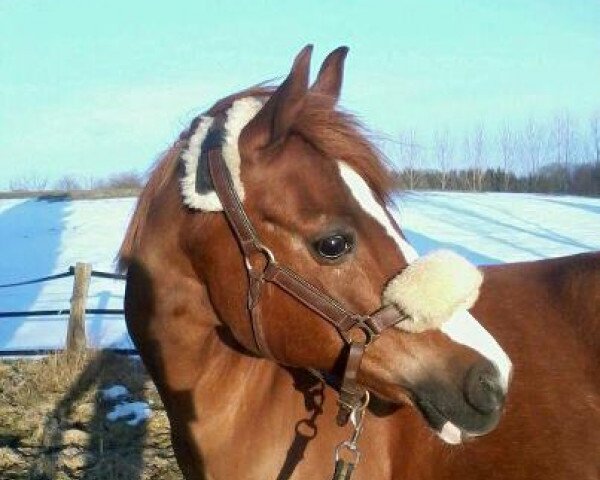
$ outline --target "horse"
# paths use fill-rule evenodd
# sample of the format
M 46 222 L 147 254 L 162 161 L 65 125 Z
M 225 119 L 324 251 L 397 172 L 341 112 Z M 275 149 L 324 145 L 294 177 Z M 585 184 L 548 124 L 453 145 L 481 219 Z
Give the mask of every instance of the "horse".
M 341 46 L 326 57 L 313 84 L 308 81 L 312 45 L 299 52 L 286 79 L 277 87 L 257 86 L 222 99 L 193 121 L 158 162 L 140 196 L 119 253 L 119 266 L 127 271 L 125 313 L 128 330 L 162 398 L 170 422 L 174 452 L 185 479 L 283 479 L 332 478 L 370 479 L 519 479 L 598 478 L 600 425 L 597 366 L 600 308 L 600 256 L 592 254 L 539 262 L 476 268 L 457 255 L 444 250 L 420 257 L 406 240 L 388 208 L 392 184 L 391 171 L 357 119 L 338 107 L 347 48 Z

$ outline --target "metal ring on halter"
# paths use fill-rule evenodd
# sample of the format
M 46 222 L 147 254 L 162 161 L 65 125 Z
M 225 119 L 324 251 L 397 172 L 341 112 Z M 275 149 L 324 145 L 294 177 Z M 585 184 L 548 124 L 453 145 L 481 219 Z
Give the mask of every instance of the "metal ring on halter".
M 367 323 L 368 317 L 360 315 L 353 316 L 354 325 L 349 330 L 340 332 L 347 344 L 354 342 L 363 343 L 365 347 L 369 345 L 378 338 L 379 334 Z M 364 338 L 357 339 L 355 334 L 352 333 L 357 331 L 357 330 L 361 332 Z
M 262 287 L 264 283 L 264 275 L 270 265 L 274 265 L 276 264 L 274 255 L 269 248 L 258 242 L 253 242 L 254 251 L 245 253 L 244 260 L 249 275 L 250 283 L 248 291 L 247 304 L 250 311 L 253 312 L 260 298 Z M 251 258 L 256 258 L 252 253 L 257 253 L 261 255 L 261 262 L 260 266 L 254 264 Z
M 266 264 L 262 270 L 263 273 L 270 264 L 276 264 L 274 255 L 270 249 L 261 243 L 257 243 L 253 245 L 255 246 L 256 252 L 262 253 L 266 260 Z M 254 267 L 251 263 L 248 255 L 246 255 L 244 259 L 247 269 L 250 273 L 254 271 Z
M 257 244 L 255 247 L 267 257 L 269 263 L 274 264 L 276 263 L 274 255 L 270 249 L 261 243 Z
M 369 345 L 375 340 L 378 338 L 379 334 L 372 329 L 364 320 L 361 320 L 357 327 L 363 331 L 365 335 L 366 339 L 365 340 L 365 347 Z
M 302 419 L 296 423 L 294 428 L 296 436 L 297 434 L 309 440 L 311 440 L 315 438 L 317 434 L 317 428 L 316 424 L 312 421 L 308 419 Z M 302 432 L 302 426 L 306 426 L 311 432 L 307 433 Z

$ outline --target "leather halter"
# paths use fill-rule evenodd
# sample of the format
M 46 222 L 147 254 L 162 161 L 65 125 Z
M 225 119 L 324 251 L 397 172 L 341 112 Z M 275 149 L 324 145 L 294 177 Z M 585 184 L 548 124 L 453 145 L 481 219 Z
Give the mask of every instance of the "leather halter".
M 276 285 L 305 306 L 319 315 L 335 328 L 349 348 L 343 380 L 340 389 L 338 424 L 345 425 L 351 412 L 361 405 L 366 390 L 356 382 L 357 375 L 365 348 L 376 339 L 381 332 L 407 318 L 392 306 L 384 307 L 368 315 L 357 314 L 344 308 L 340 303 L 317 288 L 292 270 L 277 263 L 274 255 L 260 240 L 243 207 L 223 158 L 221 147 L 211 145 L 201 153 L 208 156 L 208 166 L 213 185 L 231 228 L 241 248 L 249 278 L 248 301 L 256 353 L 266 357 L 274 358 L 266 341 L 260 318 L 260 301 L 262 289 L 266 281 Z

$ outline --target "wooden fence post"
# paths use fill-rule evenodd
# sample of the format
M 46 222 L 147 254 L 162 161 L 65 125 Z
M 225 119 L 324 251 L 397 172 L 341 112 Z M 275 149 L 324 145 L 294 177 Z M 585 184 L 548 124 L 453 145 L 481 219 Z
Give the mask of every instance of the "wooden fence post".
M 74 278 L 73 291 L 71 299 L 71 305 L 66 344 L 67 350 L 69 352 L 81 351 L 85 350 L 87 346 L 85 330 L 85 313 L 92 268 L 91 264 L 87 263 L 77 262 L 74 271 Z

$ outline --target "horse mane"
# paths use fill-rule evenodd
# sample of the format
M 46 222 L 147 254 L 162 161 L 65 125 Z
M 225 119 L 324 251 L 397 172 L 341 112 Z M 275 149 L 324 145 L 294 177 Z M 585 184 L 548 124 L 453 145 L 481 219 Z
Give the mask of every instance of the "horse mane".
M 354 115 L 331 107 L 331 98 L 314 93 L 308 93 L 304 107 L 291 128 L 291 132 L 301 136 L 327 158 L 333 160 L 342 159 L 355 170 L 369 185 L 377 197 L 384 202 L 388 200 L 392 185 L 391 169 L 384 155 L 370 140 L 370 135 Z M 196 128 L 202 116 L 196 116 L 186 130 L 182 131 L 177 141 L 158 160 L 152 168 L 148 181 L 141 193 L 117 256 L 117 269 L 123 272 L 139 246 L 153 201 L 164 189 L 175 175 L 179 174 L 179 157 L 189 138 Z M 259 97 L 269 97 L 276 89 L 271 86 L 259 85 L 223 98 L 202 114 L 214 117 L 225 114 L 236 100 L 250 96 Z

